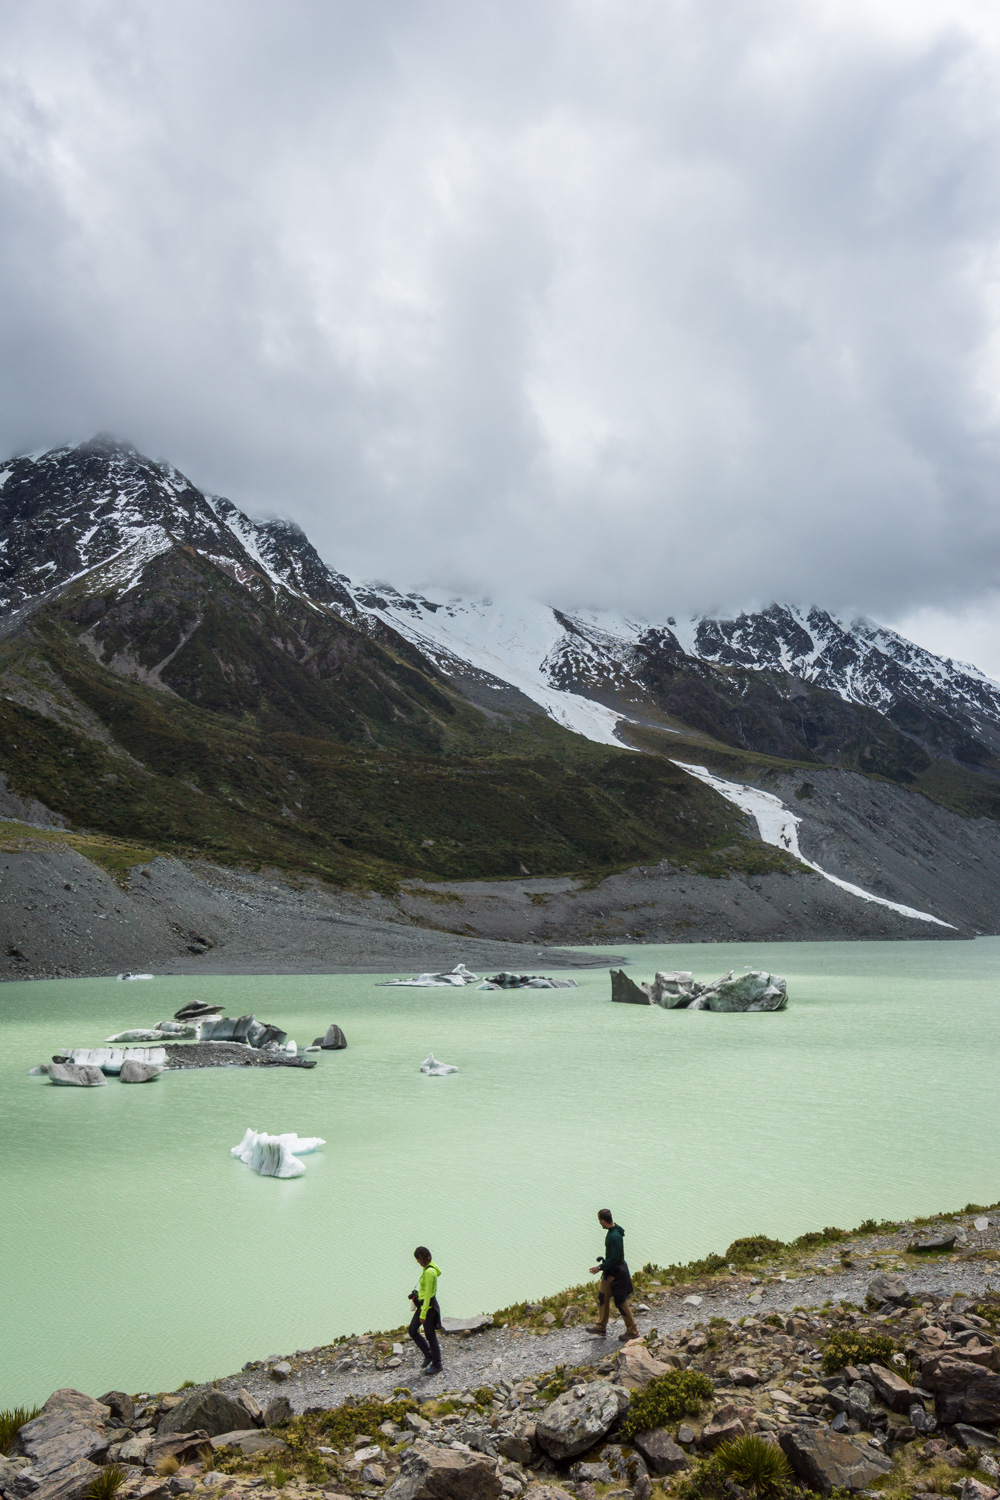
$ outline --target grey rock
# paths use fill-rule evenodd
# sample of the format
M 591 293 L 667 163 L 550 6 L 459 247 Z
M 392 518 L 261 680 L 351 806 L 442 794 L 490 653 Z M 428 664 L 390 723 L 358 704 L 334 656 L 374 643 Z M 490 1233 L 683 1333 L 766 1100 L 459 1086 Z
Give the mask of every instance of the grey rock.
M 651 991 L 652 1003 L 665 1008 L 683 1008 L 700 995 L 704 987 L 693 979 L 692 973 L 685 971 L 656 971 Z
M 53 1084 L 63 1086 L 89 1087 L 106 1085 L 106 1078 L 100 1068 L 91 1066 L 80 1066 L 69 1063 L 52 1062 L 47 1068 L 48 1076 Z
M 110 1445 L 101 1426 L 91 1425 L 73 1409 L 57 1408 L 41 1415 L 22 1427 L 18 1435 L 18 1443 L 24 1455 L 31 1459 L 37 1476 L 43 1483 L 79 1460 L 103 1457 Z
M 913 1405 L 920 1401 L 913 1387 L 898 1374 L 886 1367 L 876 1363 L 869 1366 L 871 1383 L 880 1401 L 892 1411 L 903 1414 L 908 1414 Z
M 609 1485 L 615 1482 L 616 1476 L 606 1462 L 600 1461 L 578 1461 L 570 1466 L 570 1478 L 578 1483 L 602 1484 Z
M 247 1413 L 239 1401 L 221 1391 L 196 1389 L 188 1392 L 178 1405 L 162 1417 L 157 1434 L 158 1438 L 175 1433 L 186 1433 L 197 1430 L 206 1432 L 210 1436 L 247 1426 Z
M 25 1500 L 39 1487 L 40 1481 L 34 1473 L 33 1467 L 27 1459 L 22 1458 L 10 1459 L 0 1455 L 0 1494 L 7 1500 Z
M 866 1294 L 871 1301 L 880 1305 L 888 1302 L 908 1307 L 911 1301 L 910 1294 L 902 1277 L 886 1274 L 878 1274 L 869 1283 Z
M 187 1004 L 174 1014 L 174 1020 L 179 1021 L 186 1021 L 211 1016 L 220 1016 L 223 1010 L 223 1006 L 218 1004 L 210 1004 L 205 1002 L 195 1001 Z
M 252 1424 L 259 1427 L 265 1424 L 264 1413 L 258 1401 L 244 1388 L 239 1388 L 236 1393 L 236 1400 L 246 1411 Z
M 270 1366 L 269 1373 L 271 1379 L 277 1382 L 282 1382 L 288 1379 L 291 1374 L 291 1366 L 289 1362 L 282 1360 L 275 1363 Z
M 191 1494 L 196 1490 L 196 1481 L 191 1475 L 174 1474 L 167 1482 L 167 1489 L 169 1494 L 175 1496 Z
M 689 1461 L 684 1451 L 674 1440 L 666 1428 L 657 1428 L 636 1435 L 633 1440 L 635 1446 L 643 1456 L 653 1472 L 658 1475 L 673 1473 L 688 1467 Z
M 382 1464 L 378 1462 L 370 1462 L 363 1467 L 360 1476 L 362 1482 L 381 1486 L 385 1483 L 386 1473 Z
M 538 1454 L 536 1422 L 526 1417 L 515 1422 L 508 1428 L 499 1434 L 497 1445 L 499 1453 L 513 1462 L 530 1466 Z
M 212 1444 L 210 1434 L 203 1429 L 192 1432 L 162 1434 L 158 1432 L 149 1449 L 146 1460 L 147 1466 L 154 1468 L 166 1457 L 176 1457 L 180 1465 L 199 1461 L 202 1449 Z
M 85 1459 L 79 1459 L 54 1474 L 38 1488 L 33 1491 L 33 1497 L 40 1497 L 40 1500 L 83 1500 L 100 1471 L 94 1464 Z
M 926 1433 L 933 1432 L 937 1426 L 936 1419 L 927 1412 L 922 1403 L 917 1402 L 911 1407 L 908 1413 L 908 1419 L 911 1426 L 919 1433 Z
M 939 1354 L 924 1360 L 921 1366 L 921 1385 L 935 1394 L 935 1414 L 940 1424 L 964 1423 L 974 1426 L 991 1426 L 1000 1422 L 1000 1376 L 978 1364 L 949 1354 Z
M 317 1038 L 317 1043 L 325 1050 L 342 1050 L 347 1048 L 347 1042 L 343 1031 L 337 1024 L 331 1024 L 322 1038 Z
M 256 1428 L 250 1428 L 219 1434 L 211 1439 L 211 1447 L 215 1450 L 231 1447 L 237 1448 L 245 1455 L 250 1456 L 261 1453 L 286 1451 L 288 1445 L 280 1438 L 272 1434 L 263 1432 Z
M 120 1391 L 108 1391 L 98 1399 L 98 1404 L 107 1406 L 111 1418 L 124 1428 L 131 1428 L 135 1418 L 135 1405 L 131 1396 L 127 1393 Z
M 443 1318 L 441 1324 L 441 1331 L 447 1334 L 454 1334 L 466 1332 L 478 1332 L 483 1331 L 493 1326 L 493 1317 L 488 1315 L 481 1315 L 476 1317 L 464 1318 Z
M 611 1470 L 616 1480 L 633 1486 L 640 1477 L 648 1473 L 647 1465 L 641 1453 L 630 1447 L 624 1448 L 618 1444 L 608 1444 L 603 1449 L 600 1456 Z
M 678 1427 L 677 1436 L 678 1443 L 686 1445 L 692 1445 L 695 1441 L 696 1435 L 693 1429 L 687 1424 L 682 1422 Z
M 292 1420 L 294 1413 L 291 1403 L 286 1396 L 277 1396 L 269 1403 L 263 1414 L 264 1425 L 269 1428 L 287 1423 Z
M 830 1430 L 840 1433 L 849 1430 L 850 1420 L 845 1411 L 839 1411 L 830 1423 Z
M 956 1423 L 952 1430 L 952 1434 L 960 1447 L 966 1451 L 973 1449 L 984 1451 L 991 1451 L 997 1447 L 997 1437 L 974 1426 L 964 1423 Z
M 870 1426 L 873 1408 L 874 1388 L 866 1382 L 860 1380 L 853 1383 L 849 1389 L 848 1398 L 848 1415 L 855 1420 L 865 1429 Z
M 499 1500 L 502 1493 L 501 1483 L 494 1462 L 478 1454 L 469 1454 L 448 1448 L 415 1446 L 404 1453 L 399 1475 L 388 1493 L 395 1500 Z
M 779 1437 L 779 1442 L 797 1476 L 811 1488 L 823 1494 L 830 1494 L 835 1487 L 858 1491 L 866 1488 L 892 1470 L 892 1462 L 876 1450 L 861 1444 L 839 1433 L 799 1427 L 784 1430 Z
M 586 1451 L 607 1435 L 627 1409 L 629 1402 L 628 1392 L 622 1387 L 605 1381 L 596 1381 L 586 1385 L 573 1387 L 552 1401 L 537 1418 L 536 1434 L 539 1445 L 554 1459 L 565 1459 Z
M 611 998 L 613 1002 L 646 1005 L 652 1004 L 650 987 L 638 985 L 621 970 L 610 969 L 612 992 Z
M 152 1081 L 157 1078 L 162 1070 L 157 1065 L 141 1063 L 133 1060 L 125 1060 L 122 1064 L 119 1076 L 121 1083 L 125 1084 L 142 1083 Z
M 126 1440 L 119 1445 L 118 1460 L 122 1464 L 142 1467 L 147 1461 L 148 1454 L 153 1442 L 153 1437 L 141 1437 L 137 1435 Z
M 955 1245 L 957 1236 L 953 1233 L 949 1234 L 943 1233 L 912 1242 L 908 1247 L 908 1253 L 915 1253 L 951 1250 Z

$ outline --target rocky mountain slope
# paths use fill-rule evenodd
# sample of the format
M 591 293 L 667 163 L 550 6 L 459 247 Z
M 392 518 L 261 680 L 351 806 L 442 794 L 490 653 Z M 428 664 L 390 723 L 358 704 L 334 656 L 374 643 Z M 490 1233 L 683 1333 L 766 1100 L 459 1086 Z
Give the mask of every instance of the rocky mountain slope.
M 523 602 L 436 598 L 354 583 L 325 564 L 299 529 L 284 521 L 253 522 L 227 500 L 202 493 L 175 469 L 104 438 L 13 460 L 0 468 L 0 759 L 7 797 L 39 818 L 142 843 L 147 851 L 263 867 L 391 895 L 401 916 L 444 929 L 538 942 L 638 936 L 939 935 L 1000 930 L 1000 688 L 974 669 L 942 661 L 870 623 L 780 606 L 734 620 L 644 621 Z M 699 897 L 676 901 L 677 884 L 635 870 L 679 870 Z M 569 890 L 534 890 L 525 925 L 523 881 L 569 881 Z M 501 877 L 500 898 L 485 900 L 475 883 Z M 879 858 L 885 824 L 895 830 L 891 859 Z

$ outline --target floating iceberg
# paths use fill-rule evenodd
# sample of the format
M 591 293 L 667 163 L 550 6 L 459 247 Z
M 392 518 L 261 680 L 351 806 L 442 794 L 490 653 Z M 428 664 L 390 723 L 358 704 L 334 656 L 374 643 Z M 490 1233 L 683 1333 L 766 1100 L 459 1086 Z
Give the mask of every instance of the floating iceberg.
M 150 973 L 135 973 L 126 971 L 117 975 L 118 981 L 132 981 L 151 980 L 155 977 Z
M 127 1030 L 109 1037 L 105 1039 L 108 1044 L 117 1044 L 164 1041 L 164 1033 L 156 1029 L 141 1029 Z
M 299 1138 L 295 1132 L 274 1136 L 248 1128 L 240 1144 L 231 1149 L 231 1155 L 236 1157 L 261 1175 L 267 1175 L 283 1178 L 291 1178 L 303 1175 L 305 1171 L 305 1164 L 298 1160 L 299 1156 L 310 1153 L 327 1144 L 323 1138 Z
M 431 1052 L 420 1066 L 420 1071 L 425 1074 L 435 1076 L 441 1076 L 459 1072 L 457 1066 L 440 1062 L 434 1058 Z
M 65 1054 L 73 1065 L 85 1067 L 98 1067 L 106 1074 L 119 1074 L 124 1061 L 133 1061 L 141 1064 L 163 1067 L 166 1062 L 166 1052 L 164 1047 L 130 1047 L 122 1048 L 103 1047 L 99 1048 L 69 1048 Z
M 479 984 L 478 976 L 472 973 L 464 964 L 460 963 L 453 970 L 446 973 L 423 973 L 412 978 L 378 982 L 381 987 L 442 987 L 451 986 L 460 987 L 470 984 Z

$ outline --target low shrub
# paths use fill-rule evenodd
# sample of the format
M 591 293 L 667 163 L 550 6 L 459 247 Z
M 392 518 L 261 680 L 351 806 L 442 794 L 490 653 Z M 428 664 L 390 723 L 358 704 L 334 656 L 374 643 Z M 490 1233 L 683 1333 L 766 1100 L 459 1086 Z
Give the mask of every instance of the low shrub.
M 279 1463 L 274 1466 L 271 1472 L 272 1483 L 275 1489 L 282 1490 L 292 1477 L 294 1476 Z
M 18 1406 L 13 1408 L 0 1410 L 0 1455 L 8 1455 L 11 1451 L 19 1429 L 40 1414 L 40 1408 Z
M 826 1244 L 838 1243 L 849 1237 L 847 1232 L 834 1226 L 827 1226 L 821 1231 L 811 1231 L 797 1237 L 792 1243 L 795 1248 L 814 1249 Z
M 786 1248 L 783 1242 L 761 1235 L 753 1235 L 736 1239 L 729 1247 L 726 1254 L 726 1260 L 737 1265 L 759 1260 L 765 1256 L 776 1255 Z
M 634 1393 L 621 1426 L 622 1435 L 628 1438 L 640 1432 L 658 1428 L 687 1416 L 696 1416 L 704 1402 L 710 1400 L 714 1392 L 714 1385 L 710 1378 L 699 1372 L 687 1370 L 672 1370 L 652 1380 L 645 1388 Z
M 719 1474 L 759 1496 L 772 1496 L 780 1494 L 793 1479 L 792 1471 L 787 1459 L 780 1448 L 755 1434 L 749 1434 L 732 1441 L 721 1443 L 714 1456 L 714 1463 Z
M 114 1464 L 99 1469 L 86 1492 L 85 1500 L 112 1500 L 129 1476 L 129 1471 L 125 1466 Z
M 825 1374 L 833 1375 L 845 1366 L 875 1363 L 884 1364 L 889 1362 L 897 1345 L 889 1335 L 867 1331 L 838 1330 L 832 1334 L 823 1349 L 822 1365 Z
M 377 1432 L 382 1423 L 388 1420 L 399 1426 L 403 1425 L 407 1413 L 417 1410 L 418 1403 L 414 1400 L 405 1398 L 392 1401 L 384 1401 L 370 1395 L 349 1406 L 345 1405 L 324 1414 L 319 1420 L 319 1429 L 330 1438 L 333 1446 L 340 1448 L 351 1442 L 358 1434 Z M 301 1419 L 297 1419 L 291 1424 L 293 1444 Z

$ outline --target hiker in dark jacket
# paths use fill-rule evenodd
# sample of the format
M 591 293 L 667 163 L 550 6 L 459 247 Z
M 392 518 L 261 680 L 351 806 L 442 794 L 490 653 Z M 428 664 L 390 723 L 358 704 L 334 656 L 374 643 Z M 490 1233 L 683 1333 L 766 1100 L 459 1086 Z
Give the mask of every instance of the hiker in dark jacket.
M 418 1288 L 409 1295 L 415 1310 L 408 1329 L 409 1335 L 423 1355 L 424 1361 L 421 1373 L 431 1375 L 441 1373 L 441 1353 L 437 1337 L 437 1329 L 441 1326 L 440 1310 L 436 1295 L 437 1279 L 441 1273 L 426 1247 L 420 1246 L 414 1251 L 414 1257 L 422 1268 Z
M 598 1298 L 597 1323 L 586 1330 L 606 1338 L 612 1297 L 625 1323 L 625 1331 L 620 1337 L 624 1340 L 640 1337 L 639 1330 L 628 1302 L 633 1290 L 633 1284 L 624 1254 L 624 1228 L 615 1224 L 610 1210 L 603 1209 L 598 1212 L 598 1221 L 606 1231 L 604 1256 L 598 1258 L 598 1264 L 591 1267 L 591 1274 L 601 1274 Z

